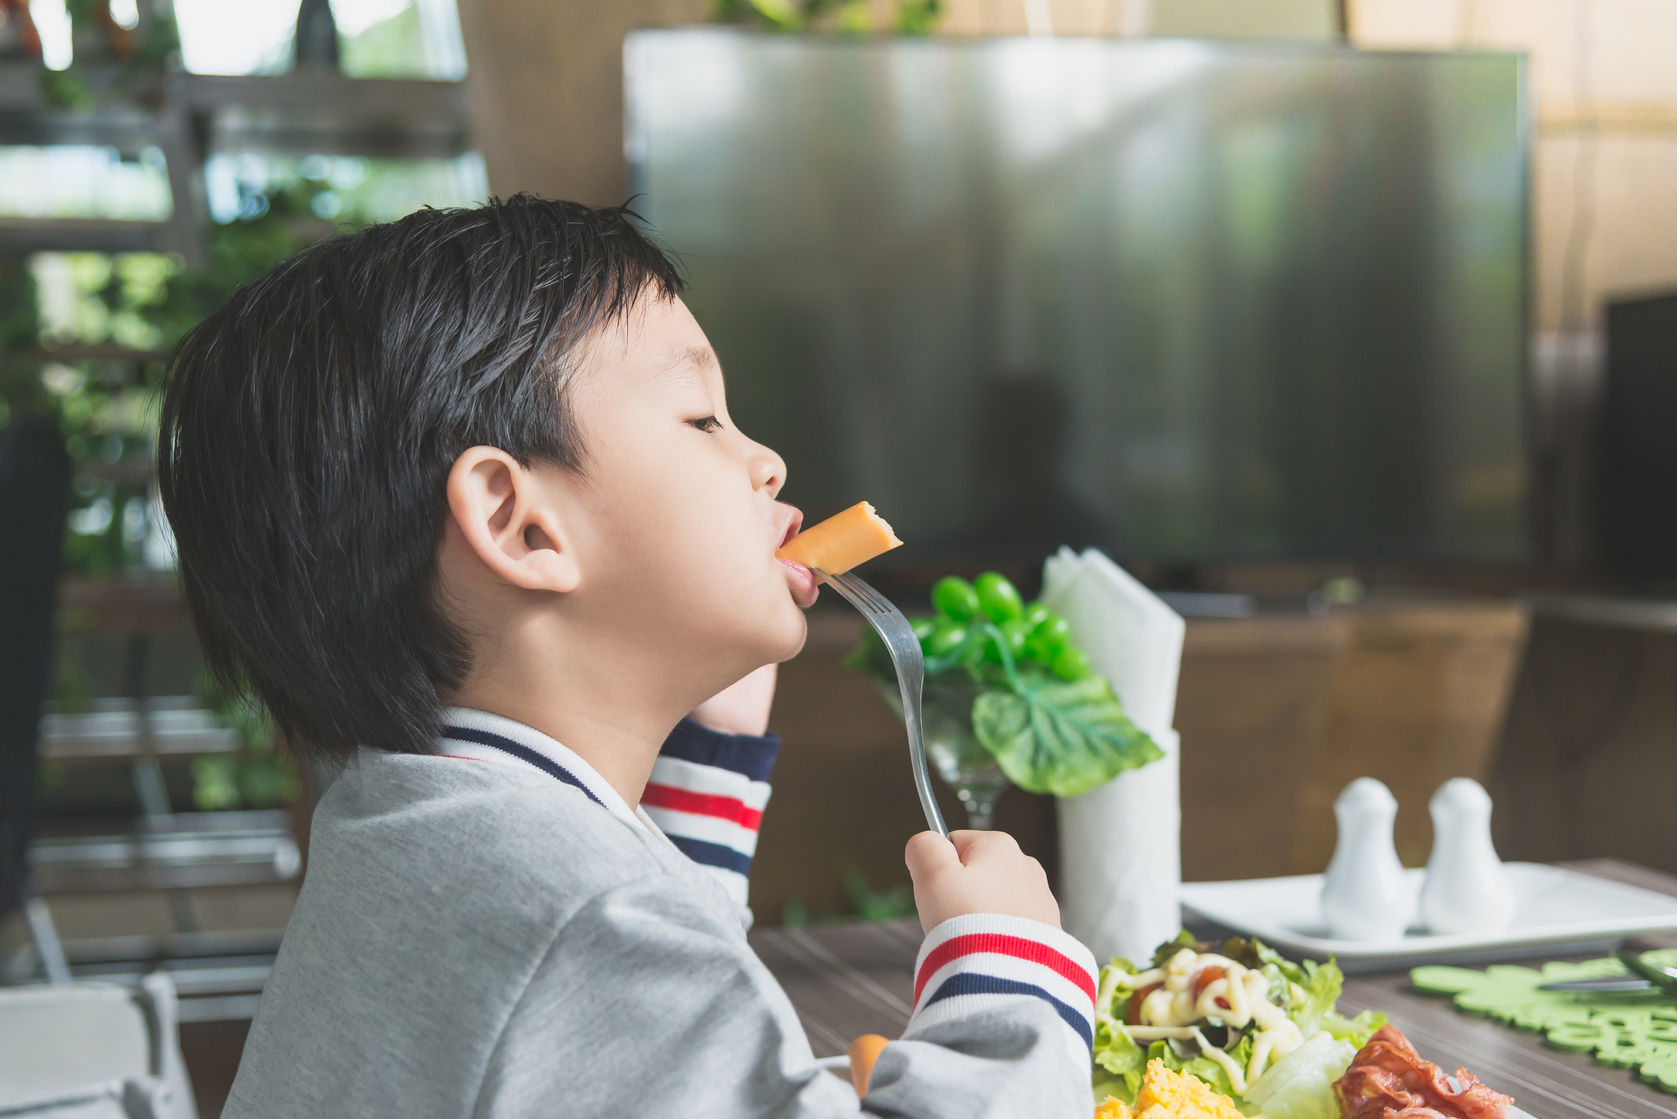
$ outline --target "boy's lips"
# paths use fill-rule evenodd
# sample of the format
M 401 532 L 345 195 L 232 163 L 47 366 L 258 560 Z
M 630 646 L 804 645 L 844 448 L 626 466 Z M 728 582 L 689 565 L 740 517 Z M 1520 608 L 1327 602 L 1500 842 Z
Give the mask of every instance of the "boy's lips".
M 777 557 L 777 561 L 786 569 L 794 599 L 800 607 L 807 609 L 815 603 L 819 593 L 819 586 L 813 571 L 805 565 L 786 559 Z M 804 514 L 796 507 L 785 505 L 786 519 L 776 550 L 786 545 L 801 529 Z
M 779 540 L 775 546 L 777 550 L 787 544 L 801 529 L 803 518 L 802 511 L 793 506 L 781 504 L 785 511 L 785 520 Z
M 790 560 L 778 559 L 777 561 L 788 572 L 787 577 L 794 599 L 801 608 L 807 609 L 815 603 L 819 594 L 819 585 L 813 572 L 810 568 Z

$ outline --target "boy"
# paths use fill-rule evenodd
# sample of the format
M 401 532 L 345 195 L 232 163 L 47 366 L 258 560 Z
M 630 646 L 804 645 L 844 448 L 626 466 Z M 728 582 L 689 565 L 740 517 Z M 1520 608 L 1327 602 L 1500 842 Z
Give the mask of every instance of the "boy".
M 308 871 L 227 1104 L 226 1116 L 1061 1116 L 1087 1119 L 1095 967 L 1089 952 L 1063 932 L 1042 869 L 1002 834 L 915 835 L 905 853 L 926 938 L 909 1029 L 878 1057 L 866 1099 L 815 1065 L 795 1012 L 745 940 L 744 882 L 775 744 L 763 735 L 774 664 L 798 653 L 816 588 L 811 572 L 773 557 L 802 517 L 776 499 L 787 474 L 781 458 L 732 427 L 717 359 L 680 298 L 678 272 L 626 213 L 521 197 L 472 210 L 424 211 L 311 247 L 238 294 L 185 338 L 173 360 L 162 413 L 159 483 L 177 539 L 183 585 L 211 665 L 254 691 L 294 749 L 344 765 L 315 812 Z

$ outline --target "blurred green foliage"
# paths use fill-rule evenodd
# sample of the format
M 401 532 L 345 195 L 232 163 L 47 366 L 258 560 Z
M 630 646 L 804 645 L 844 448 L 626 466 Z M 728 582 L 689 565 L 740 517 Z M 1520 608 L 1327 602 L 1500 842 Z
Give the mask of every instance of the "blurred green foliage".
M 43 323 L 38 270 L 22 259 L 0 260 L 0 427 L 23 415 L 54 415 L 61 426 L 74 471 L 63 549 L 63 571 L 85 577 L 107 576 L 141 567 L 148 538 L 156 529 L 151 483 L 159 389 L 170 350 L 183 334 L 241 286 L 321 236 L 352 225 L 354 218 L 331 224 L 317 215 L 324 210 L 342 213 L 342 204 L 321 205 L 331 185 L 301 176 L 278 186 L 248 191 L 237 218 L 208 230 L 206 264 L 195 268 L 168 254 L 57 254 L 50 263 L 57 284 L 73 293 L 50 325 Z M 300 783 L 291 761 L 275 750 L 273 730 L 255 704 L 210 687 L 206 678 L 199 699 L 244 738 L 239 754 L 197 758 L 193 763 L 194 803 L 201 810 L 273 807 L 296 795 Z M 54 704 L 65 712 L 84 707 L 89 697 L 85 674 L 68 664 L 59 671 Z M 43 767 L 42 782 L 51 785 L 51 767 Z
M 199 682 L 198 695 L 223 725 L 238 729 L 245 745 L 241 754 L 201 756 L 192 760 L 194 806 L 201 811 L 281 806 L 300 794 L 301 785 L 292 761 L 277 750 L 273 727 L 262 708 L 247 696 L 225 692 L 205 673 Z
M 63 0 L 75 44 L 75 56 L 70 66 L 60 71 L 42 67 L 37 78 L 42 95 L 49 105 L 73 111 L 92 110 L 101 97 L 122 97 L 145 94 L 144 87 L 160 76 L 177 59 L 180 45 L 178 27 L 171 13 L 147 11 L 136 27 L 129 29 L 118 26 L 111 17 L 109 0 Z M 86 76 L 89 63 L 109 63 L 114 60 L 121 63 L 112 81 L 98 94 Z
M 0 260 L 0 427 L 22 415 L 50 415 L 58 418 L 75 471 L 64 549 L 64 571 L 77 575 L 103 576 L 139 566 L 152 521 L 149 493 L 157 401 L 168 354 L 181 335 L 243 284 L 255 279 L 276 263 L 337 227 L 315 216 L 316 198 L 328 188 L 302 180 L 261 194 L 236 220 L 211 227 L 205 266 L 188 268 L 178 257 L 162 254 L 58 253 L 47 266 L 70 297 L 58 306 L 54 324 L 43 323 L 37 268 L 17 258 Z
M 899 884 L 879 891 L 870 884 L 865 873 L 853 859 L 846 859 L 841 866 L 841 877 L 849 902 L 848 909 L 837 913 L 813 914 L 801 898 L 791 898 L 782 907 L 781 924 L 788 927 L 803 927 L 808 925 L 853 920 L 877 921 L 892 920 L 916 915 L 917 911 L 911 885 Z
M 62 253 L 31 260 L 0 257 L 0 428 L 25 415 L 52 415 L 60 424 L 75 469 L 62 556 L 65 573 L 86 577 L 108 576 L 144 566 L 161 514 L 150 495 L 159 391 L 170 352 L 182 335 L 237 289 L 321 237 L 410 211 L 438 189 L 437 170 L 394 162 L 312 156 L 269 160 L 255 181 L 239 181 L 237 215 L 208 229 L 206 260 L 196 267 L 171 254 Z M 159 80 L 179 63 L 179 33 L 172 15 L 148 9 L 132 30 L 114 25 L 107 0 L 65 0 L 75 44 L 75 59 L 67 70 L 40 69 L 37 82 L 49 106 L 80 112 L 117 99 L 149 105 L 165 91 Z M 195 805 L 204 810 L 279 805 L 297 793 L 295 767 L 275 749 L 275 734 L 261 709 L 245 697 L 226 694 L 204 677 L 197 690 L 202 703 L 240 733 L 246 746 L 239 755 L 196 758 L 193 765 Z M 345 71 L 360 76 L 413 75 L 424 37 L 417 9 L 411 6 L 345 40 Z M 58 670 L 53 702 L 60 711 L 85 710 L 93 695 L 85 668 L 66 662 Z M 65 616 L 60 625 L 71 632 L 85 623 Z M 44 765 L 41 780 L 50 785 L 58 770 Z
M 941 0 L 898 0 L 884 25 L 877 23 L 869 0 L 714 0 L 712 18 L 716 21 L 790 32 L 812 32 L 827 31 L 854 34 L 886 32 L 909 35 L 926 35 L 932 33 L 943 14 Z

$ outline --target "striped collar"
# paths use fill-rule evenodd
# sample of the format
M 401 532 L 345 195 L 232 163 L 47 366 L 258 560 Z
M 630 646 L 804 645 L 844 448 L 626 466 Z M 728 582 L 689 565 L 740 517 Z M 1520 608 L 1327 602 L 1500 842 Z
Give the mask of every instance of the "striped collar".
M 525 724 L 503 716 L 471 708 L 451 707 L 442 710 L 442 728 L 435 754 L 441 756 L 512 765 L 543 774 L 574 787 L 603 808 L 638 827 L 646 826 L 643 817 L 628 805 L 613 787 L 583 758 L 549 736 Z

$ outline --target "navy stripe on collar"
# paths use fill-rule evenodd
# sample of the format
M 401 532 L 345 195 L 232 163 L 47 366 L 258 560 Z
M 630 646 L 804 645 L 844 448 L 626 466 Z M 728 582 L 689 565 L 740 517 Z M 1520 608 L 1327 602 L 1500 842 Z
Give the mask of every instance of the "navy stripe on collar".
M 602 807 L 607 807 L 602 800 L 571 772 L 547 756 L 510 738 L 490 732 L 454 725 L 445 725 L 442 729 L 442 737 L 475 743 L 499 750 L 532 765 L 557 779 L 578 789 Z

